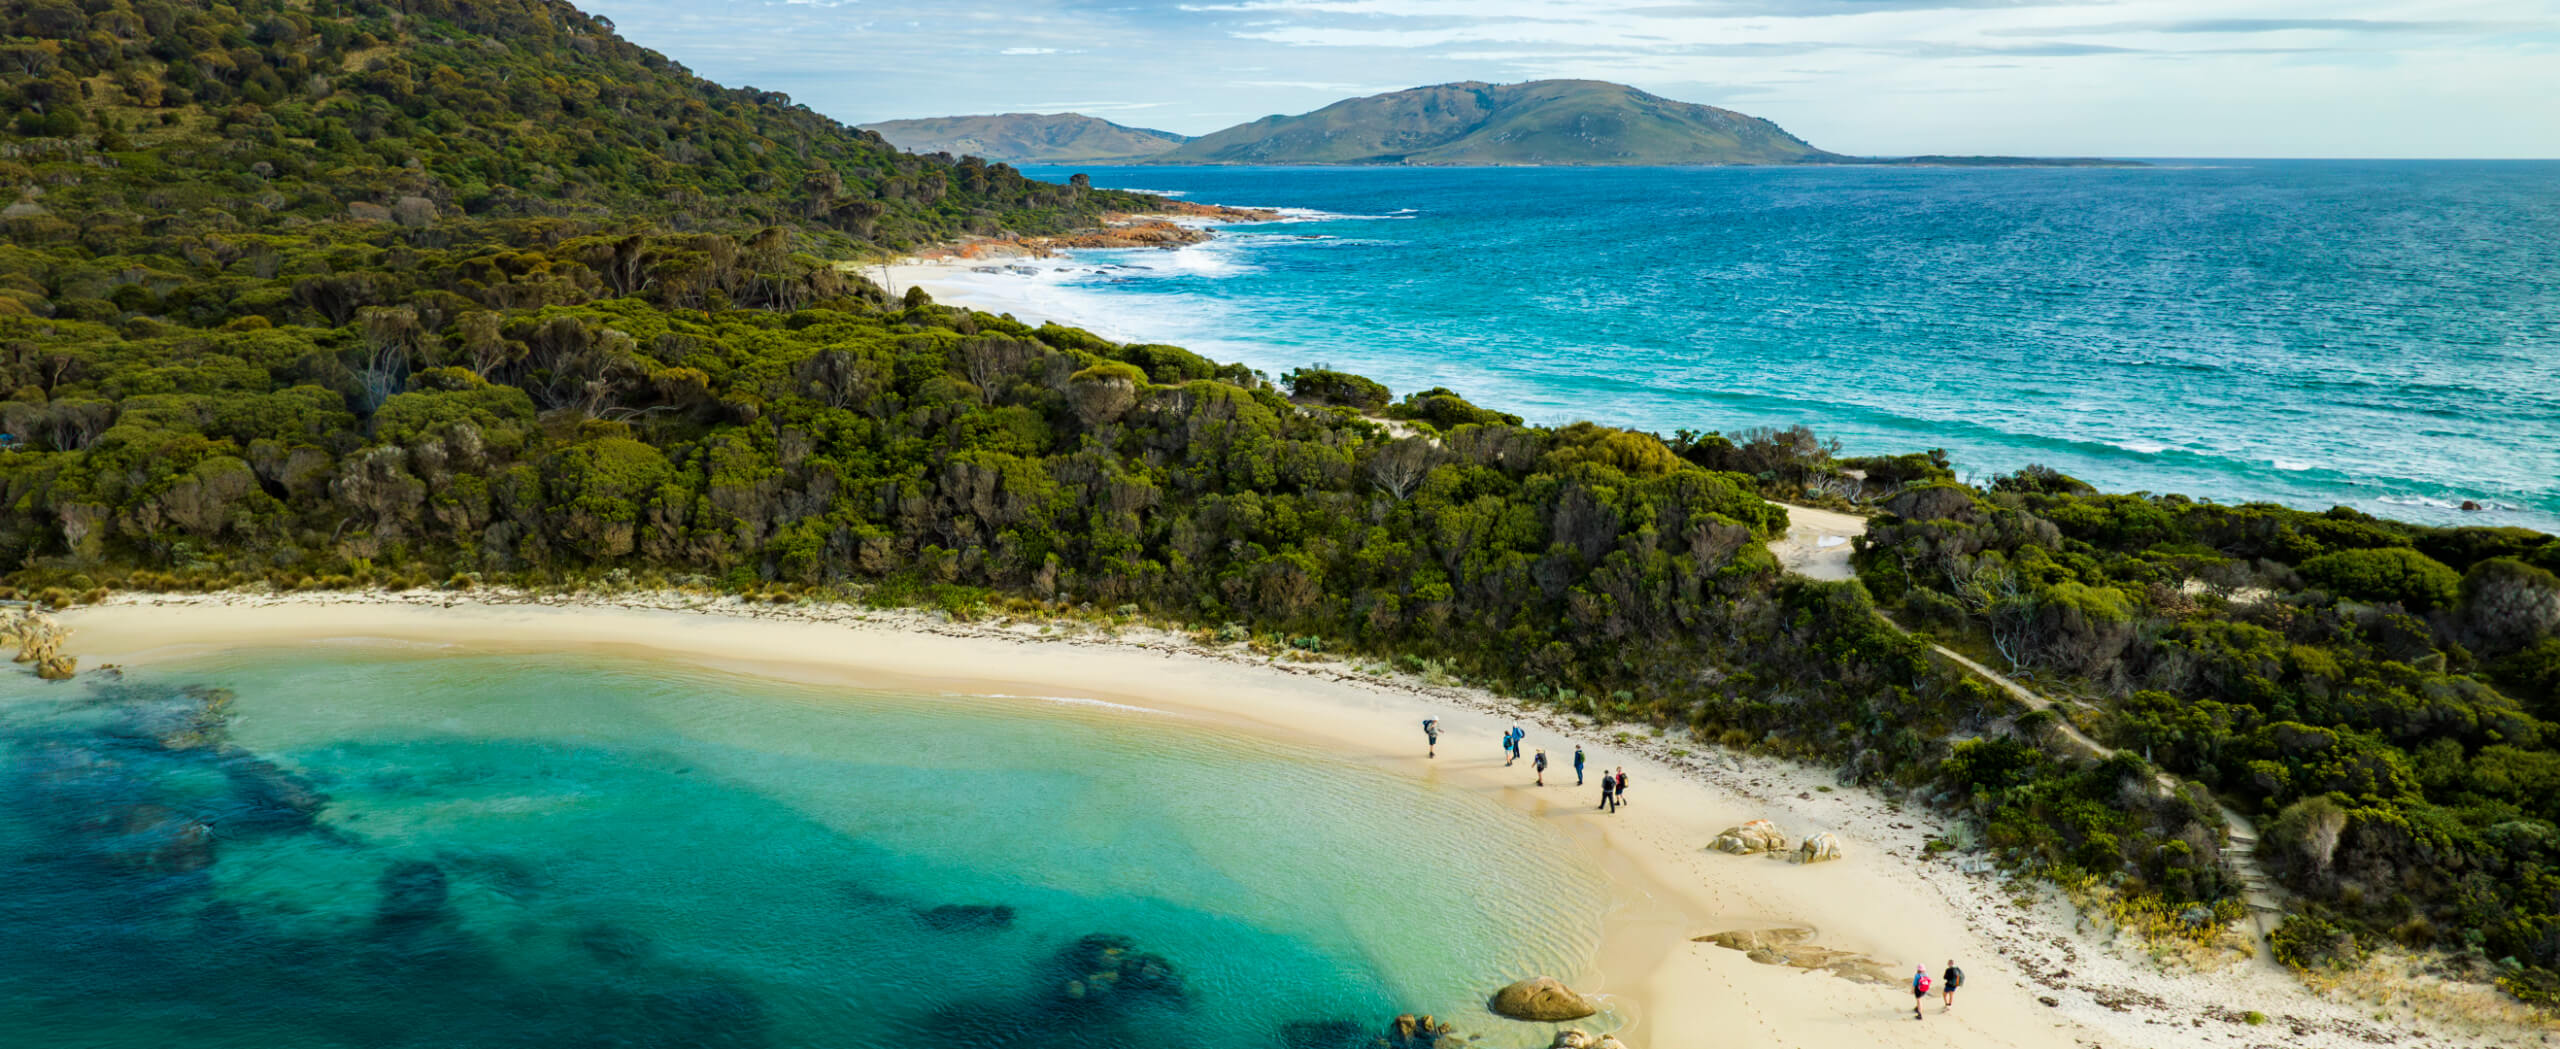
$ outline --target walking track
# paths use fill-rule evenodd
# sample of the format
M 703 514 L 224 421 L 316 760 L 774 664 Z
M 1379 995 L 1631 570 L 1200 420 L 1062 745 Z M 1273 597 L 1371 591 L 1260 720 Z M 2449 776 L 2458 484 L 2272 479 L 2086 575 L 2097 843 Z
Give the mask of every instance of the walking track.
M 1865 533 L 1866 520 L 1850 514 L 1789 505 L 1790 532 L 1771 548 L 1787 570 L 1815 579 L 1833 581 L 1855 578 L 1849 560 L 1856 539 Z M 2255 943 L 2263 943 L 2285 910 L 2255 852 L 2259 836 L 2252 822 L 2217 798 L 2213 801 L 2229 829 L 2222 855 L 2240 881 Z M 2057 709 L 2058 704 L 2021 683 L 1923 635 L 1912 635 L 1926 642 L 1937 655 L 1974 676 L 2006 692 L 2033 710 Z M 2054 721 L 2055 730 L 2075 746 L 2100 761 L 2112 756 L 2117 750 L 2097 742 L 2064 717 Z M 2178 783 L 2166 774 L 2154 773 L 2161 788 L 2175 790 Z M 2271 951 L 2256 951 L 2262 964 L 2275 965 Z M 1879 611 L 1879 618 L 1898 631 L 1910 634 Z

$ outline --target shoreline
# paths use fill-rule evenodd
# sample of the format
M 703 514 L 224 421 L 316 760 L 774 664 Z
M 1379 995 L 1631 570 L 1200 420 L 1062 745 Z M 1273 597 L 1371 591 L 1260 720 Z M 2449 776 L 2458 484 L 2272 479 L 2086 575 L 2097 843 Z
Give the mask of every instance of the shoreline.
M 1485 794 L 1546 824 L 1608 879 L 1612 901 L 1590 972 L 1552 975 L 1617 1003 L 1629 1045 L 1662 1049 L 1706 1044 L 2040 1046 L 2327 1045 L 2409 1039 L 2444 1045 L 2512 1045 L 2552 1029 L 2514 1008 L 2489 1024 L 2377 1022 L 2374 1004 L 2316 990 L 2269 964 L 2165 972 L 2099 940 L 2051 887 L 2007 883 L 1976 856 L 1926 851 L 1929 838 L 1958 833 L 1927 808 L 1843 786 L 1825 771 L 1646 735 L 1646 730 L 1516 707 L 1491 694 L 1328 661 L 1277 660 L 1161 630 L 1031 622 L 957 623 L 934 614 L 836 605 L 772 606 L 670 593 L 569 596 L 412 591 L 317 594 L 131 595 L 60 614 L 85 665 L 140 663 L 208 649 L 356 638 L 494 647 L 615 650 L 760 676 L 985 696 L 1065 696 L 1195 715 L 1222 729 L 1314 743 L 1367 765 Z M 1692 941 L 1717 932 L 1807 927 L 1821 946 L 1870 956 L 1887 970 L 1954 957 L 1969 970 L 1966 1009 L 1912 1023 L 1901 990 L 1749 959 L 1741 951 Z M 1505 770 L 1486 744 L 1515 720 L 1559 756 L 1581 741 L 1598 767 L 1627 766 L 1649 802 L 1606 817 L 1587 808 L 1595 792 L 1531 787 L 1526 766 Z M 1796 836 L 1829 831 L 1847 843 L 1846 859 L 1813 866 L 1704 850 L 1721 828 L 1764 816 Z M 1452 757 L 1429 762 L 1417 755 L 1420 717 L 1439 716 Z M 2460 1013 L 2498 1013 L 2467 984 L 2432 987 Z M 1511 1022 L 1480 1014 L 1455 1018 L 1462 1034 Z
M 893 298 L 908 288 L 921 288 L 941 304 L 1009 316 L 1028 324 L 1055 323 L 1094 331 L 1119 341 L 1151 341 L 1146 339 L 1123 339 L 1107 317 L 1079 315 L 1039 304 L 1037 292 L 1046 284 L 1025 278 L 1078 265 L 1074 255 L 1080 251 L 1152 249 L 1171 252 L 1209 242 L 1218 236 L 1209 226 L 1290 222 L 1292 214 L 1278 209 L 1205 204 L 1169 199 L 1167 211 L 1111 216 L 1106 227 L 1049 237 L 1001 237 L 932 244 L 905 256 L 861 265 L 857 271 L 880 283 Z

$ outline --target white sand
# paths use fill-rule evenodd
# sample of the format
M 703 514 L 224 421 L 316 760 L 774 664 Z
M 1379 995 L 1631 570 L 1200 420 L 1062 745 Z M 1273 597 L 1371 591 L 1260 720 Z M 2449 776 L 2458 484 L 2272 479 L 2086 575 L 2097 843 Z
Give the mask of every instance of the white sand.
M 1502 768 L 1495 739 L 1516 716 L 1486 694 L 1360 674 L 1345 663 L 1271 663 L 1239 647 L 1209 650 L 1162 631 L 1127 630 L 1112 638 L 1073 626 L 1045 639 L 1035 625 L 979 626 L 836 606 L 781 609 L 667 594 L 578 599 L 415 592 L 404 594 L 133 598 L 63 615 L 84 666 L 143 663 L 211 648 L 362 638 L 516 650 L 601 649 L 773 676 L 929 692 L 1074 697 L 1191 714 L 1234 729 L 1317 741 L 1354 760 L 1487 793 L 1547 821 L 1619 898 L 1594 972 L 1562 975 L 1584 990 L 1614 996 L 1633 1023 L 1623 1037 L 1637 1048 L 1753 1047 L 2346 1045 L 2393 1039 L 2404 1045 L 2516 1045 L 2547 1036 L 2547 1029 L 2423 1030 L 2373 1020 L 2374 1004 L 2319 996 L 2260 966 L 2170 976 L 2073 931 L 2073 916 L 2049 899 L 2021 910 L 1990 873 L 1962 874 L 1949 859 L 1922 859 L 1923 838 L 1945 829 L 1930 813 L 1845 787 L 1822 792 L 1829 775 L 1688 744 L 1697 754 L 1544 713 L 1516 715 L 1552 755 L 1583 743 L 1596 767 L 1628 767 L 1634 804 L 1612 817 L 1592 811 L 1596 791 L 1531 787 L 1528 767 Z M 1690 938 L 1722 930 L 1809 925 L 1822 945 L 1867 953 L 1902 970 L 1956 959 L 1970 975 L 1956 1011 L 1912 1020 L 1909 992 L 1768 964 Z M 1752 817 L 1770 817 L 1794 835 L 1831 830 L 1847 843 L 1847 859 L 1815 867 L 1704 851 L 1716 830 Z M 1427 715 L 1444 721 L 1443 755 L 1424 760 L 1418 722 Z M 1452 1018 L 1464 1030 L 1488 1030 L 1509 1022 L 1484 1014 Z M 2261 1027 L 2239 1022 L 2247 1009 L 2274 1017 Z
M 968 259 L 953 258 L 908 260 L 865 268 L 858 272 L 898 296 L 911 287 L 922 287 L 936 302 L 998 314 L 1009 314 L 1024 323 L 1035 325 L 1052 322 L 1085 328 L 1097 318 L 1079 316 L 1068 304 L 1066 296 L 1055 288 L 1053 272 L 1075 264 L 1068 258 L 1013 257 Z
M 1864 534 L 1866 523 L 1863 518 L 1845 513 L 1782 503 L 1789 515 L 1790 527 L 1786 536 L 1770 546 L 1784 568 L 1815 579 L 1835 582 L 1855 577 L 1849 559 L 1854 551 L 1853 538 Z

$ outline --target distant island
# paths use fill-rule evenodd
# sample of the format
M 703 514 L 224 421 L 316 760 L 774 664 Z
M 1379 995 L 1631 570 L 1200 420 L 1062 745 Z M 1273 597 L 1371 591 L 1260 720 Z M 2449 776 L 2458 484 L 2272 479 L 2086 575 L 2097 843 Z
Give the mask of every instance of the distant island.
M 1190 141 L 1190 137 L 1160 130 L 1131 127 L 1076 113 L 1050 114 L 1013 113 L 1007 114 L 898 120 L 862 125 L 897 147 L 921 154 L 975 155 L 987 160 L 1018 164 L 1095 163 L 1128 162 L 1151 158 Z
M 924 154 L 972 155 L 1013 164 L 1128 163 L 1170 165 L 1592 166 L 1855 165 L 1934 166 L 2140 166 L 2134 162 L 2091 158 L 1935 155 L 1904 157 L 1857 156 L 1822 150 L 1765 119 L 1723 108 L 1665 98 L 1626 85 L 1594 80 L 1540 80 L 1511 85 L 1470 81 L 1415 88 L 1339 101 L 1307 114 L 1270 116 L 1195 138 L 1157 130 L 1130 128 L 1081 114 L 1011 114 L 903 120 L 863 125 L 896 146 Z

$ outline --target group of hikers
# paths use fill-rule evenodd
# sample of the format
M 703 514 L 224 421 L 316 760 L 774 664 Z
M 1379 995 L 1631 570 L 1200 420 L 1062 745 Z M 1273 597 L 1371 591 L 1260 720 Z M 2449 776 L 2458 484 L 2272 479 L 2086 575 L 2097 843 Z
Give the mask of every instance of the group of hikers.
M 1942 1011 L 1951 1010 L 1954 995 L 1964 981 L 1964 972 L 1950 958 L 1939 980 L 1938 987 L 1943 995 Z M 1925 1019 L 1922 1006 L 1932 987 L 1932 981 L 1924 966 L 1916 967 L 1912 983 L 1914 998 L 1914 1020 Z
M 1626 804 L 1627 774 L 1622 765 L 1613 772 L 1605 769 L 1600 772 L 1600 809 L 1611 812 Z M 1942 1011 L 1951 1010 L 1955 993 L 1964 981 L 1964 972 L 1950 959 L 1933 986 L 1943 995 Z M 1923 1004 L 1933 988 L 1932 978 L 1924 966 L 1916 967 L 1911 983 L 1914 999 L 1914 1019 L 1925 1019 Z M 1522 755 L 1526 732 L 1516 724 L 1502 734 L 1500 743 L 1506 755 L 1505 768 L 1514 765 Z M 1435 718 L 1427 718 L 1422 722 L 1427 744 L 1427 756 L 1436 758 L 1436 748 L 1439 737 L 1439 721 Z M 1531 758 L 1537 786 L 1543 786 L 1549 760 L 1543 748 L 1536 748 Z M 1580 745 L 1576 745 L 1572 757 L 1577 787 L 1585 784 L 1586 755 Z
M 1601 796 L 1598 808 L 1612 812 L 1625 804 L 1628 782 L 1627 771 L 1621 766 L 1613 772 L 1603 769 L 1600 775 Z M 1501 736 L 1501 745 L 1507 756 L 1504 767 L 1510 767 L 1521 758 L 1526 731 L 1515 724 Z M 1422 724 L 1427 744 L 1427 756 L 1436 758 L 1436 747 L 1439 736 L 1439 724 L 1437 718 L 1426 718 Z M 1544 786 L 1544 774 L 1550 763 L 1543 748 L 1536 748 L 1532 757 L 1535 785 Z M 1572 757 L 1577 786 L 1585 786 L 1586 754 L 1577 744 Z

